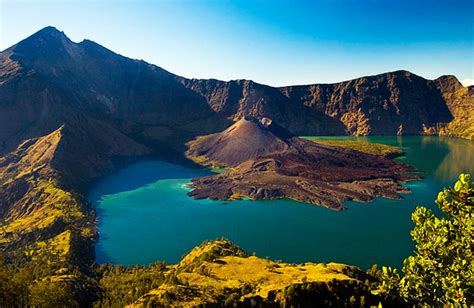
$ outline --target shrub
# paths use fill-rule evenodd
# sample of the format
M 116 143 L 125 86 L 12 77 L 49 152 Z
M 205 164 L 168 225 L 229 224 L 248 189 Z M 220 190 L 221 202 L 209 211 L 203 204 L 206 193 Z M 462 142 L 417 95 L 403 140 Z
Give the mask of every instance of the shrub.
M 378 292 L 391 294 L 396 292 L 409 303 L 426 306 L 465 306 L 473 304 L 473 225 L 474 185 L 469 174 L 461 174 L 454 188 L 447 188 L 438 194 L 436 202 L 445 215 L 440 218 L 436 217 L 432 211 L 423 207 L 418 207 L 412 215 L 415 227 L 411 233 L 417 248 L 415 255 L 404 260 L 403 269 L 405 275 L 401 280 L 396 272 L 385 268 L 382 274 Z

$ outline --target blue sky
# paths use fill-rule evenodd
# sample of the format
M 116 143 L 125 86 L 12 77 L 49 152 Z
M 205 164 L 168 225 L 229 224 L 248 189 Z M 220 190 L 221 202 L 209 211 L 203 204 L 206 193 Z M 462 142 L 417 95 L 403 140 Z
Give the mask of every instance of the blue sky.
M 0 0 L 0 50 L 5 49 L 47 25 L 51 25 L 65 32 L 75 42 L 89 38 L 125 56 L 144 60 L 162 67 L 176 74 L 191 78 L 248 79 L 275 86 L 297 84 L 333 82 L 404 68 L 429 79 L 445 74 L 454 74 L 461 80 L 474 79 L 474 0 L 389 0 L 239 1 L 169 1 L 40 1 Z

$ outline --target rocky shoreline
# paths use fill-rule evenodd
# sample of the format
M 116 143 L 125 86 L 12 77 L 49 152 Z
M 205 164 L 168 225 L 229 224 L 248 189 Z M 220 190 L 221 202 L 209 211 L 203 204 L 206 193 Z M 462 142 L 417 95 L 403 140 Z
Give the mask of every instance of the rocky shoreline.
M 385 157 L 356 151 L 351 149 L 320 144 L 294 136 L 270 120 L 248 117 L 239 121 L 223 132 L 201 137 L 189 143 L 188 157 L 203 157 L 202 162 L 210 161 L 229 166 L 229 170 L 225 173 L 194 179 L 190 186 L 194 189 L 187 194 L 195 198 L 200 199 L 205 198 L 223 200 L 246 198 L 258 200 L 266 200 L 286 198 L 321 206 L 336 210 L 346 209 L 342 202 L 349 200 L 367 202 L 376 197 L 400 199 L 400 194 L 411 192 L 399 183 L 418 178 L 412 174 L 414 168 L 394 161 Z M 271 125 L 264 125 L 265 121 L 270 121 Z

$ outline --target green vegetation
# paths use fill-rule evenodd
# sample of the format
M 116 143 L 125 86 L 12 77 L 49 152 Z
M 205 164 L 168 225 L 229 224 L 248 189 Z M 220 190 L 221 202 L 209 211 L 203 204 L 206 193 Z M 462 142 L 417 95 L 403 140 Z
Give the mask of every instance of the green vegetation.
M 452 93 L 448 91 L 443 93 L 443 97 L 450 103 L 450 110 L 454 117 L 452 121 L 445 126 L 439 129 L 439 136 L 451 136 L 474 140 L 474 111 L 474 95 L 469 95 L 469 90 L 467 87 L 463 87 Z
M 271 305 L 368 306 L 381 304 L 391 306 L 470 306 L 473 302 L 473 228 L 474 185 L 470 176 L 462 174 L 453 188 L 443 189 L 436 201 L 446 216 L 439 218 L 426 208 L 420 207 L 413 213 L 414 229 L 411 234 L 417 245 L 417 253 L 405 260 L 403 267 L 404 276 L 398 274 L 395 269 L 383 267 L 380 271 L 376 265 L 366 273 L 353 266 L 333 263 L 318 263 L 290 264 L 263 259 L 249 254 L 225 239 L 206 242 L 190 251 L 178 264 L 169 266 L 159 263 L 148 266 L 130 266 L 104 265 L 78 266 L 83 261 L 73 256 L 84 249 L 78 244 L 77 231 L 65 231 L 50 239 L 2 254 L 0 258 L 0 306 L 75 307 L 85 306 L 104 307 L 119 307 L 130 305 L 137 307 L 180 305 L 205 305 L 221 303 L 228 305 Z
M 192 156 L 188 155 L 187 157 L 193 161 L 195 163 L 204 167 L 214 169 L 221 172 L 217 172 L 217 173 L 221 173 L 222 171 L 220 170 L 225 170 L 229 167 L 228 166 L 222 163 L 210 160 L 205 156 L 201 155 L 202 156 Z
M 94 280 L 83 273 L 70 262 L 51 254 L 43 254 L 31 259 L 26 251 L 18 250 L 12 253 L 2 253 L 0 260 L 0 307 L 25 307 L 29 306 L 44 307 L 77 307 L 90 305 L 96 295 L 93 291 Z
M 440 192 L 436 201 L 445 216 L 440 218 L 436 217 L 431 210 L 424 207 L 418 207 L 412 215 L 415 227 L 411 234 L 416 244 L 417 252 L 405 260 L 403 266 L 404 277 L 400 278 L 396 270 L 384 267 L 380 276 L 381 282 L 376 292 L 392 297 L 399 296 L 409 303 L 419 306 L 468 306 L 473 304 L 474 297 L 473 234 L 473 227 L 474 185 L 469 174 L 461 174 L 458 181 L 453 188 L 447 188 Z
M 388 158 L 392 158 L 404 155 L 403 151 L 396 147 L 383 144 L 365 142 L 361 141 L 345 140 L 322 140 L 312 137 L 306 137 L 305 139 L 311 140 L 317 143 L 337 147 L 348 148 L 362 152 L 377 155 L 384 156 Z
M 352 302 L 357 303 L 378 304 L 378 296 L 370 294 L 370 288 L 365 282 L 366 278 L 371 279 L 367 274 L 354 267 L 341 264 L 331 263 L 327 264 L 319 263 L 292 264 L 277 262 L 248 255 L 238 247 L 223 238 L 210 242 L 206 242 L 195 248 L 185 256 L 179 264 L 169 267 L 166 280 L 161 286 L 151 291 L 135 302 L 134 306 L 140 307 L 152 305 L 161 306 L 190 306 L 209 305 L 221 303 L 228 305 L 238 304 L 250 306 L 267 305 L 292 305 L 296 303 L 330 305 L 348 305 Z
M 82 211 L 78 202 L 78 197 L 60 188 L 56 181 L 50 180 L 49 181 L 42 178 L 37 179 L 32 176 L 27 178 L 26 184 L 31 188 L 23 195 L 23 199 L 29 199 L 32 204 L 30 211 L 28 215 L 22 215 L 23 213 L 18 213 L 17 217 L 13 217 L 3 222 L 2 228 L 0 230 L 0 243 L 14 242 L 26 234 L 34 232 L 39 232 L 53 228 L 58 224 L 72 224 L 83 219 L 85 215 Z
M 139 298 L 147 293 L 151 290 L 158 287 L 164 282 L 167 269 L 163 263 L 159 262 L 149 267 L 139 266 L 100 265 L 97 269 L 97 275 L 98 285 L 101 290 L 100 297 L 93 307 L 122 307 L 134 302 Z
M 23 143 L 14 151 L 4 157 L 0 158 L 0 203 L 3 207 L 2 218 L 0 222 L 0 251 L 10 252 L 21 251 L 34 262 L 39 259 L 48 260 L 53 263 L 62 262 L 71 262 L 76 265 L 87 266 L 93 262 L 92 258 L 93 240 L 96 235 L 93 212 L 83 197 L 72 190 L 71 185 L 67 185 L 60 173 L 53 166 L 54 155 L 62 137 L 62 127 L 48 135 L 38 138 L 28 140 Z

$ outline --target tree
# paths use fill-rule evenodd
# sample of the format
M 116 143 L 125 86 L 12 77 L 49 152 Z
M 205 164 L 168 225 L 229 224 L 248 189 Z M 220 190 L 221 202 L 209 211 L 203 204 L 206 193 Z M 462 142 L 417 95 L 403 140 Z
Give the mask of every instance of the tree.
M 447 188 L 438 194 L 436 202 L 445 215 L 440 218 L 436 217 L 431 210 L 419 206 L 412 215 L 415 226 L 411 233 L 412 237 L 416 243 L 416 254 L 404 260 L 403 269 L 405 275 L 401 280 L 397 274 L 386 270 L 385 275 L 381 276 L 381 284 L 379 290 L 383 293 L 395 291 L 408 302 L 419 305 L 440 306 L 466 306 L 473 303 L 473 279 L 474 275 L 473 266 L 473 225 L 474 185 L 469 174 L 461 174 L 454 188 Z
M 30 286 L 30 304 L 34 307 L 78 307 L 80 306 L 75 297 L 74 290 L 71 289 L 71 287 L 61 282 L 52 282 L 46 279 L 44 279 L 31 285 Z

